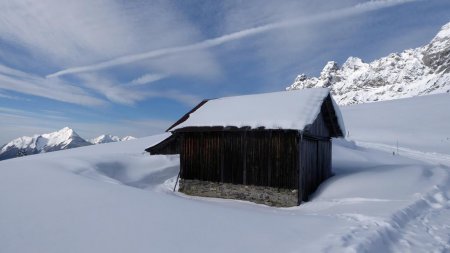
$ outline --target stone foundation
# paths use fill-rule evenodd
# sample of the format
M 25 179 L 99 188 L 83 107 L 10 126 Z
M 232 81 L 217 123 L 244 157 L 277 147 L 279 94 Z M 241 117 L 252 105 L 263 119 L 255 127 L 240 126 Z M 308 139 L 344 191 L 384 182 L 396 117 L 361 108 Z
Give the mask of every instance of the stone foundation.
M 188 195 L 220 198 L 245 200 L 261 204 L 270 205 L 268 206 L 286 207 L 297 206 L 298 197 L 297 190 L 283 189 L 270 187 L 246 185 L 240 185 L 225 183 L 221 183 L 205 181 L 180 179 L 179 184 L 179 191 Z

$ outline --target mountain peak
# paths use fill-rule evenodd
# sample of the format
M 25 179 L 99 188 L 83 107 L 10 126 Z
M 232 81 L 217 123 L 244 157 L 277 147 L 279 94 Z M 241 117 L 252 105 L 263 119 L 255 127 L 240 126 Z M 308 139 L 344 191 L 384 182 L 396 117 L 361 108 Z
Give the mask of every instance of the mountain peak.
M 124 136 L 126 137 L 122 137 L 121 140 L 121 141 L 125 141 L 137 139 L 135 137 L 131 136 Z
M 366 64 L 359 57 L 349 57 L 340 68 L 335 61 L 329 61 L 322 70 L 319 77 L 308 77 L 305 75 L 299 75 L 291 85 L 286 90 L 320 87 L 329 87 L 337 103 L 342 105 L 371 102 L 431 94 L 439 93 L 450 92 L 450 23 L 444 25 L 430 43 L 422 47 L 412 49 L 408 49 L 400 53 L 392 53 L 387 56 Z
M 134 137 L 130 136 L 126 136 L 122 138 L 118 137 L 119 136 L 114 136 L 110 134 L 104 134 L 90 140 L 89 141 L 90 143 L 95 144 L 100 144 L 114 142 L 125 141 L 135 139 Z
M 58 131 L 46 134 L 42 134 L 38 146 L 44 145 L 45 146 L 55 146 L 59 145 L 66 146 L 70 144 L 73 140 L 78 140 L 82 139 L 74 130 L 68 127 L 64 127 Z
M 435 37 L 434 39 L 442 39 L 450 37 L 450 22 L 441 27 L 440 31 L 438 33 Z
M 72 129 L 68 127 L 65 127 L 57 131 L 58 134 L 64 136 L 68 137 L 68 138 L 77 136 L 78 137 L 80 136 Z
M 345 62 L 342 67 L 344 68 L 356 70 L 360 69 L 365 63 L 360 58 L 356 57 L 350 56 Z
M 73 129 L 72 129 L 68 127 L 65 127 L 61 129 L 56 132 L 73 132 Z
M 438 33 L 428 45 L 424 47 L 423 54 L 423 60 L 424 64 L 432 69 L 437 73 L 450 73 L 450 23 L 445 24 Z

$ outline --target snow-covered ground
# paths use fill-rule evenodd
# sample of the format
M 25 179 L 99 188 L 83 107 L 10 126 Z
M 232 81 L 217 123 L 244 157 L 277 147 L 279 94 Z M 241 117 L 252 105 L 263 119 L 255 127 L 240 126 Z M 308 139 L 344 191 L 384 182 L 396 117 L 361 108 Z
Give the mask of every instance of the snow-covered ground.
M 345 122 L 346 128 L 349 132 L 349 138 L 361 142 L 381 143 L 386 145 L 395 147 L 397 144 L 401 147 L 417 150 L 424 152 L 432 152 L 450 155 L 450 93 L 444 93 L 446 94 L 432 95 L 388 101 L 375 103 L 346 106 L 341 107 L 341 111 Z
M 425 153 L 433 148 L 431 140 L 419 153 L 413 144 L 394 156 L 390 145 L 368 138 L 354 121 L 367 112 L 349 107 L 344 109 L 344 118 L 352 138 L 361 137 L 365 147 L 358 146 L 353 142 L 333 141 L 333 169 L 336 175 L 322 184 L 311 201 L 294 208 L 277 208 L 241 201 L 190 197 L 171 191 L 178 169 L 178 156 L 150 156 L 142 152 L 145 148 L 165 138 L 166 134 L 123 142 L 85 147 L 7 160 L 0 162 L 0 252 L 210 252 L 450 252 L 450 163 L 444 155 Z M 405 122 L 406 126 L 393 124 L 392 134 L 402 132 L 411 122 Z M 368 105 L 367 110 L 378 111 Z

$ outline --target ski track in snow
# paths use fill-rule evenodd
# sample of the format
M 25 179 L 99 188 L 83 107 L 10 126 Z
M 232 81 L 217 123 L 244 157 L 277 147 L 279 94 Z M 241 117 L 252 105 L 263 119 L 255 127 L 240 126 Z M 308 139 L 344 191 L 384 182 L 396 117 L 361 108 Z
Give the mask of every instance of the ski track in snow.
M 450 252 L 450 225 L 448 221 L 450 214 L 450 180 L 449 176 L 450 168 L 450 155 L 424 152 L 398 146 L 398 155 L 407 157 L 436 164 L 435 170 L 439 170 L 442 174 L 443 179 L 441 184 L 434 186 L 432 190 L 424 194 L 417 193 L 417 200 L 406 207 L 395 212 L 389 219 L 385 219 L 358 214 L 349 214 L 337 215 L 341 218 L 352 221 L 356 221 L 359 225 L 352 228 L 349 233 L 340 237 L 342 247 L 347 252 L 386 252 L 386 248 L 391 252 Z M 363 147 L 381 150 L 389 153 L 397 149 L 397 147 L 377 143 L 357 142 L 358 145 Z M 323 251 L 328 252 L 336 252 L 336 247 L 330 246 Z
M 433 152 L 424 152 L 404 147 L 398 147 L 398 155 L 407 157 L 418 160 L 430 162 L 436 164 L 442 164 L 450 166 L 450 155 L 446 154 L 439 153 Z M 397 147 L 389 145 L 378 143 L 366 142 L 360 141 L 356 141 L 357 145 L 363 147 L 375 149 L 383 151 L 390 153 L 397 152 Z
M 420 196 L 415 202 L 400 210 L 394 213 L 389 219 L 385 219 L 358 214 L 348 214 L 338 215 L 338 217 L 351 221 L 356 221 L 359 225 L 351 228 L 349 233 L 340 237 L 341 245 L 345 252 L 386 252 L 386 248 L 391 252 L 430 252 L 430 248 L 435 252 L 450 252 L 450 226 L 446 221 L 450 215 L 450 192 L 448 186 L 450 182 L 447 177 L 446 183 L 441 186 L 437 186 L 430 192 L 423 196 Z M 325 252 L 334 252 L 339 251 L 333 246 L 325 249 Z

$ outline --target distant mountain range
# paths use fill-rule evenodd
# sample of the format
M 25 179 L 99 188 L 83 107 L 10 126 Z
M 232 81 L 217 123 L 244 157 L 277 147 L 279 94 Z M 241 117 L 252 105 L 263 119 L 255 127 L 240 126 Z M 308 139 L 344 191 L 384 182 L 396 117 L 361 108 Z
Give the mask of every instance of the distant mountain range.
M 343 105 L 363 103 L 432 94 L 450 92 L 450 22 L 442 27 L 436 36 L 432 39 L 430 43 L 422 47 L 406 50 L 400 53 L 394 53 L 369 63 L 365 63 L 360 59 L 356 57 L 349 57 L 345 63 L 341 66 L 333 61 L 328 62 L 321 72 L 319 77 L 308 77 L 304 74 L 299 75 L 295 80 L 287 89 L 288 90 L 318 87 L 330 87 L 334 98 L 338 104 Z
M 88 141 L 93 144 L 98 144 L 114 142 L 125 141 L 135 139 L 135 137 L 131 136 L 126 136 L 121 138 L 117 136 L 109 135 L 111 134 L 107 134 L 105 135 L 101 135 L 97 137 L 90 140 Z
M 46 134 L 36 135 L 31 137 L 25 136 L 15 139 L 0 147 L 0 160 L 8 159 L 22 156 L 55 151 L 79 147 L 91 145 L 135 139 L 134 137 L 128 136 L 121 138 L 117 136 L 108 135 L 103 135 L 88 141 L 82 138 L 71 128 L 66 127 L 58 131 Z

